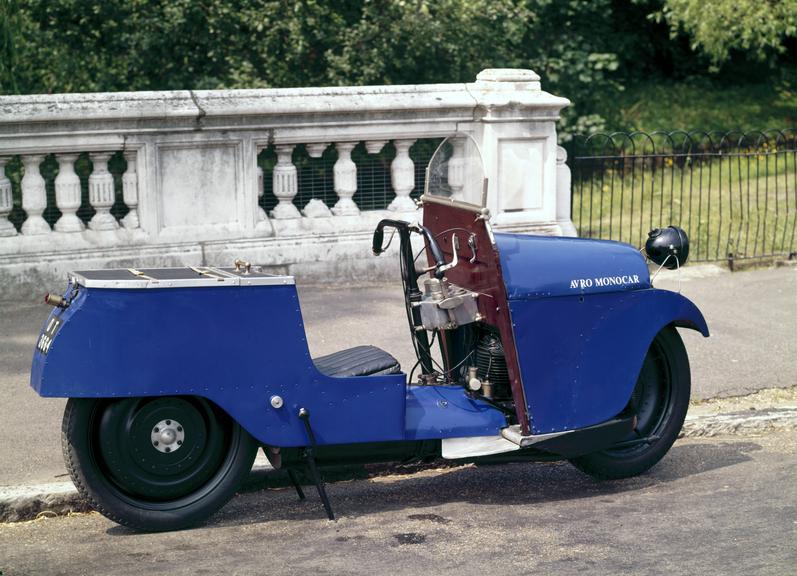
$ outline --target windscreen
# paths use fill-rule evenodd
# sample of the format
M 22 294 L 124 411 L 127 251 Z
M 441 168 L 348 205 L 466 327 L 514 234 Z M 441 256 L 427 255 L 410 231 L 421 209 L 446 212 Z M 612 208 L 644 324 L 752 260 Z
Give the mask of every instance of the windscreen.
M 434 154 L 427 168 L 427 176 L 425 193 L 432 196 L 443 197 L 481 207 L 486 204 L 486 182 L 481 155 L 477 144 L 471 136 L 459 134 L 448 138 L 443 141 Z

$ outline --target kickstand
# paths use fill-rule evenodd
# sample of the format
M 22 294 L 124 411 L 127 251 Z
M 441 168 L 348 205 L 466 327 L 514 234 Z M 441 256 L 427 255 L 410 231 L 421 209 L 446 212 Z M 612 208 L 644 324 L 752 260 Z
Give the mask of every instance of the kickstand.
M 288 469 L 287 472 L 290 480 L 292 484 L 296 491 L 300 501 L 305 499 L 305 495 L 299 483 L 295 473 L 292 469 Z
M 309 411 L 305 408 L 301 408 L 298 415 L 304 424 L 309 442 L 309 445 L 305 447 L 304 453 L 311 476 L 315 483 L 329 520 L 334 520 L 334 515 L 322 480 L 317 469 L 315 459 L 314 453 L 316 446 L 316 440 L 309 421 Z

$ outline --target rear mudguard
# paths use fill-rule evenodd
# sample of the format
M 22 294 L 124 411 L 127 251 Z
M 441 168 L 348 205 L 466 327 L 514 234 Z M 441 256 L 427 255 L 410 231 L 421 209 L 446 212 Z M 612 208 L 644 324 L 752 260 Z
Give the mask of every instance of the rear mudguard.
M 407 387 L 405 374 L 337 378 L 318 372 L 309 353 L 295 285 L 147 289 L 106 289 L 81 287 L 67 309 L 55 308 L 45 323 L 33 360 L 30 384 L 41 396 L 51 397 L 106 398 L 187 395 L 203 396 L 221 407 L 263 444 L 286 447 L 307 445 L 308 439 L 297 413 L 300 407 L 308 408 L 319 445 L 394 441 L 462 436 L 497 435 L 506 423 L 502 413 L 483 402 L 469 398 L 461 387 Z M 283 399 L 281 408 L 271 405 L 274 395 Z M 71 297 L 71 285 L 64 296 Z
M 709 332 L 703 316 L 693 303 L 679 294 L 664 290 L 649 288 L 629 291 L 585 294 L 547 298 L 510 299 L 510 307 L 524 390 L 533 433 L 542 434 L 582 428 L 606 421 L 620 413 L 628 403 L 647 351 L 658 332 L 670 325 L 695 329 L 707 337 Z

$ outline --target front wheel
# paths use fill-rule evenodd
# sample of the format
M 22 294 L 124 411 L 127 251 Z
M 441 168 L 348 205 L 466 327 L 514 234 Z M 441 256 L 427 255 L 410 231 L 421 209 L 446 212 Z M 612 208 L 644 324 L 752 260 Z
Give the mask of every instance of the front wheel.
M 70 399 L 66 406 L 62 427 L 62 445 L 67 468 L 79 492 L 94 508 L 113 521 L 143 531 L 176 530 L 203 521 L 227 502 L 251 469 L 258 446 L 256 441 L 222 410 L 206 400 L 194 396 L 120 399 Z
M 657 334 L 647 353 L 629 404 L 637 416 L 636 428 L 628 437 L 610 449 L 571 459 L 571 463 L 580 470 L 594 477 L 602 479 L 617 479 L 630 477 L 643 473 L 660 461 L 675 441 L 683 425 L 688 407 L 690 394 L 690 372 L 687 352 L 675 327 L 667 327 Z

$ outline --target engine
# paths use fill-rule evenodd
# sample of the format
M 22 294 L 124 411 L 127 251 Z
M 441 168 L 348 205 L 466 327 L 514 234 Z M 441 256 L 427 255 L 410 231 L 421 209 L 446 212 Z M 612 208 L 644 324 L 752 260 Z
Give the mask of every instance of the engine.
M 420 306 L 421 318 L 424 329 L 429 330 L 452 330 L 464 325 L 481 320 L 477 303 L 478 294 L 452 284 L 446 279 L 429 278 L 424 281 L 424 291 L 422 300 L 414 305 Z
M 491 333 L 486 333 L 478 341 L 475 352 L 475 362 L 478 376 L 481 381 L 484 395 L 497 400 L 511 399 L 512 395 L 504 349 L 498 336 Z

